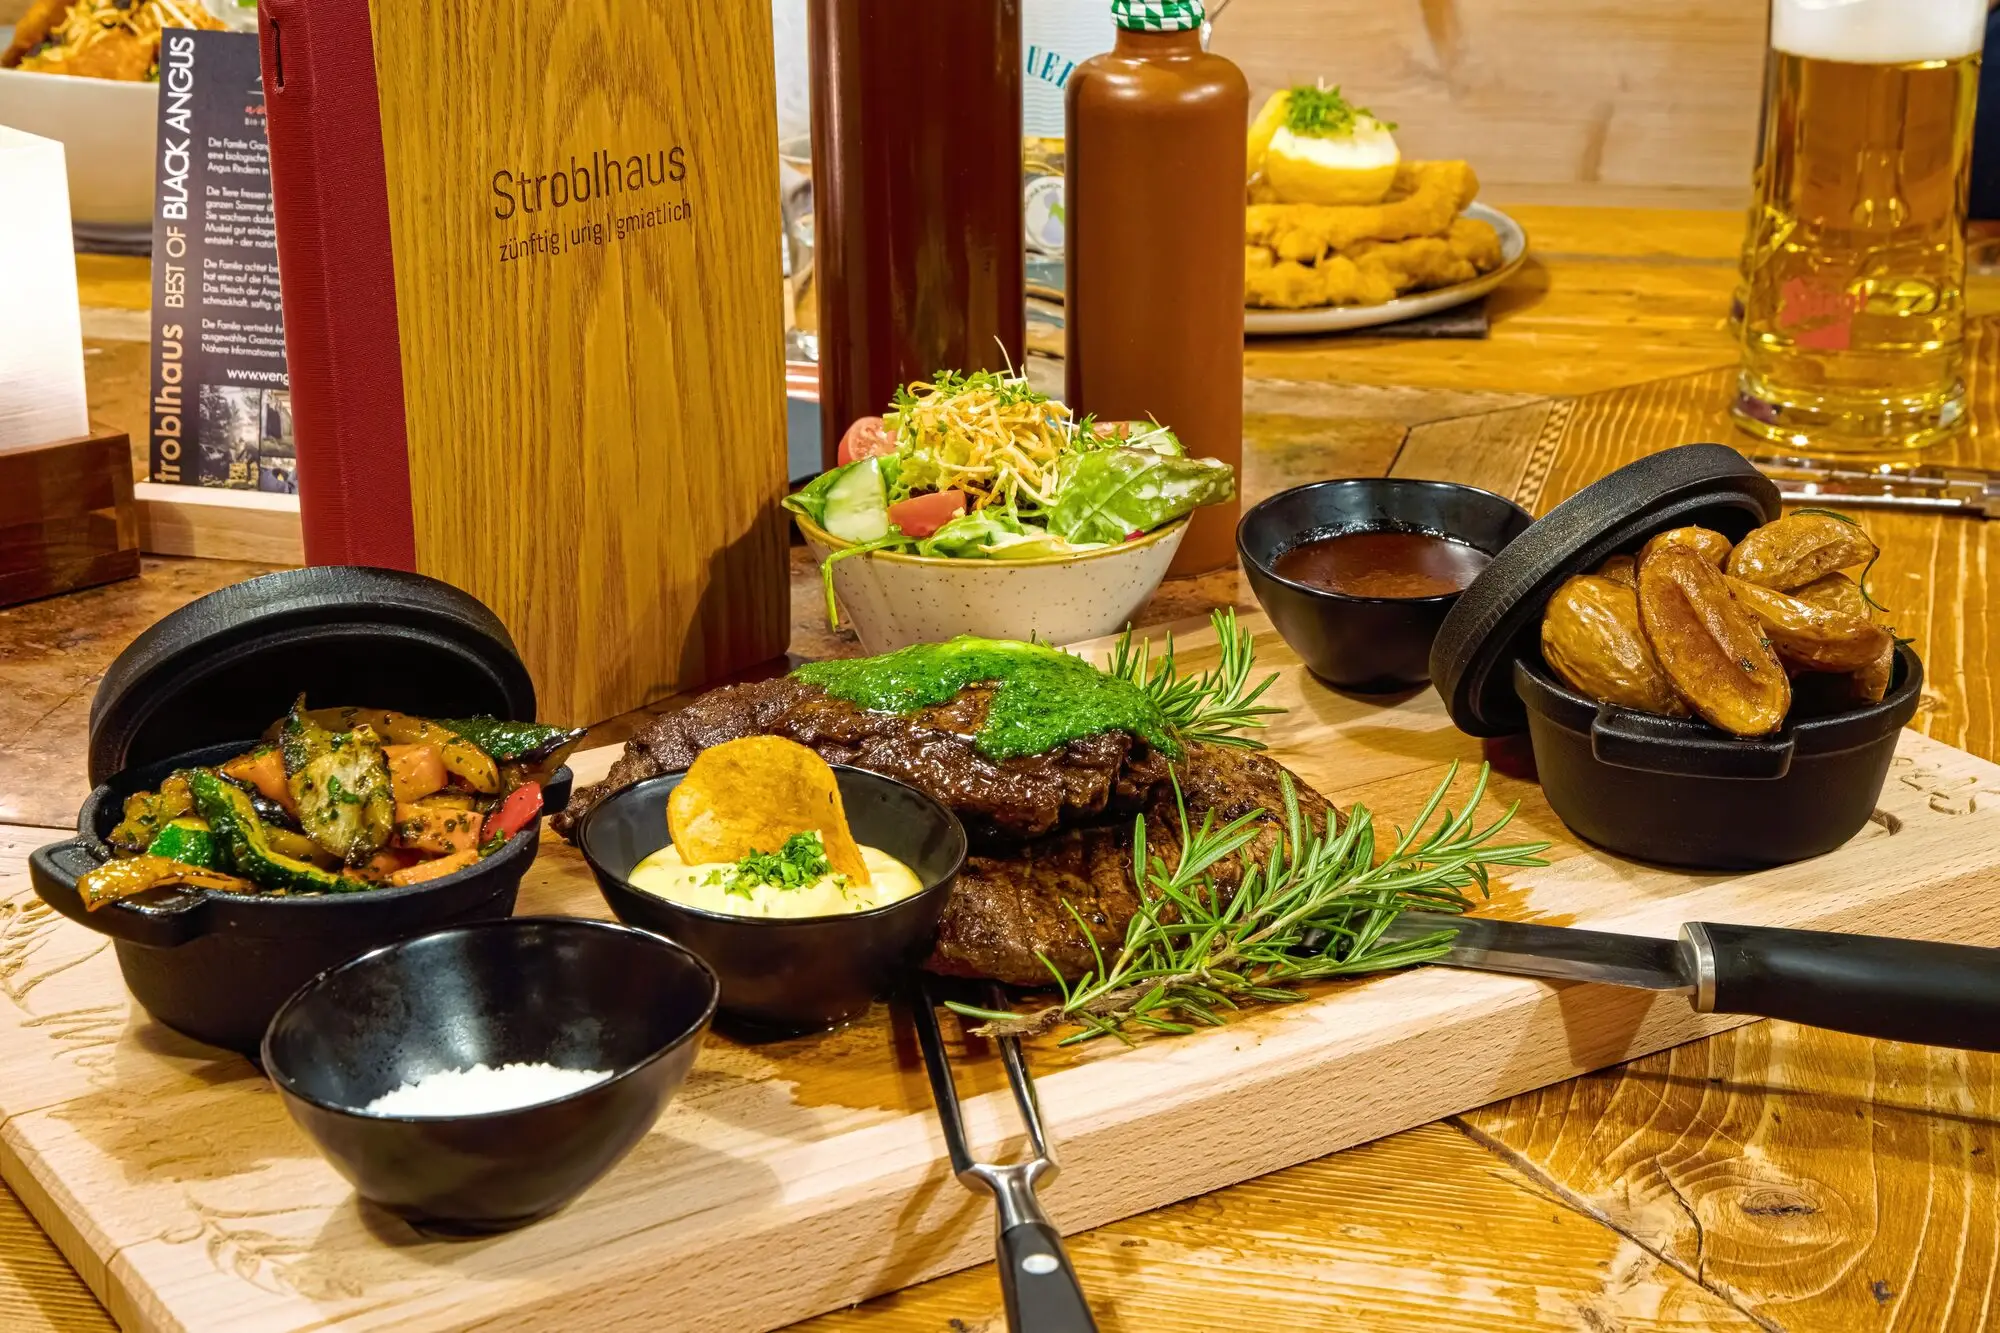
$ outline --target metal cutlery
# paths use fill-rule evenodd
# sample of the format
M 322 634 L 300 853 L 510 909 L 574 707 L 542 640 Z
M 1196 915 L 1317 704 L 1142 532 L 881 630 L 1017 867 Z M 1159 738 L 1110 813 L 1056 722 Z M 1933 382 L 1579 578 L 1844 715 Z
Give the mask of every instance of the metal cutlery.
M 1919 465 L 1839 463 L 1794 456 L 1751 455 L 1749 461 L 1777 483 L 1781 495 L 1787 502 L 1831 502 L 1856 509 L 1887 509 L 1967 514 L 1981 518 L 2000 517 L 2000 473 L 1982 469 Z
M 1417 939 L 1449 932 L 1452 946 L 1439 965 L 1559 980 L 1590 982 L 1684 994 L 1697 1012 L 1757 1015 L 1870 1037 L 1971 1050 L 2000 1050 L 2000 949 L 1862 935 L 1714 923 L 1686 923 L 1677 940 L 1420 912 L 1400 914 L 1384 933 L 1390 939 Z
M 969 1188 L 990 1193 L 997 1203 L 996 1254 L 1008 1327 L 1014 1333 L 1096 1333 L 1097 1328 L 1059 1234 L 1040 1206 L 1036 1185 L 1052 1181 L 1058 1173 L 1058 1161 L 1045 1133 L 1034 1089 L 1017 1037 L 996 1039 L 1014 1098 L 1028 1134 L 1032 1156 L 1023 1162 L 1002 1164 L 974 1161 L 969 1151 L 958 1094 L 937 1017 L 937 1000 L 926 978 L 914 987 L 913 1017 L 954 1173 Z M 986 1003 L 995 1008 L 1005 1008 L 1005 999 L 996 985 Z

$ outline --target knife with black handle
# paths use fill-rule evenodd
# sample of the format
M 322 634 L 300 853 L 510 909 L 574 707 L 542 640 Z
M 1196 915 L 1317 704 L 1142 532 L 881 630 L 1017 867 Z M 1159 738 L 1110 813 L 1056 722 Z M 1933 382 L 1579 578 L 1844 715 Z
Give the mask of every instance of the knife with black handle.
M 1443 936 L 1450 946 L 1440 965 L 1561 980 L 1591 982 L 1685 994 L 1697 1012 L 1754 1015 L 1870 1037 L 1971 1050 L 2000 1051 L 2000 949 L 1850 934 L 1716 923 L 1688 923 L 1677 940 L 1409 911 L 1392 922 L 1386 937 L 1403 941 Z

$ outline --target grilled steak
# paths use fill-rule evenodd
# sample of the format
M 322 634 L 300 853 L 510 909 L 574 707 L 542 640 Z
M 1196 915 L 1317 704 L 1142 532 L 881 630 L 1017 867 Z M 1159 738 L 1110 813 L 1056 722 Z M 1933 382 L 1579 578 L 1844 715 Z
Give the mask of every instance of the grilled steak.
M 943 916 L 935 950 L 925 966 L 945 975 L 985 977 L 1023 986 L 1047 985 L 1051 979 L 1043 955 L 1071 980 L 1093 965 L 1093 955 L 1068 908 L 1073 907 L 1108 958 L 1116 951 L 1139 904 L 1133 877 L 1133 828 L 1129 819 L 1069 830 L 1023 843 L 1007 854 L 970 856 Z M 1273 760 L 1244 750 L 1197 744 L 1176 768 L 1190 825 L 1196 828 L 1211 810 L 1218 825 L 1258 809 L 1271 813 L 1262 833 L 1244 850 L 1254 859 L 1269 851 L 1281 830 L 1284 807 L 1280 776 L 1285 770 Z M 1147 856 L 1174 864 L 1180 848 L 1180 824 L 1172 784 L 1163 783 L 1146 811 Z M 1332 810 L 1329 803 L 1296 778 L 1292 783 L 1303 815 L 1319 826 Z M 1211 876 L 1219 889 L 1232 892 L 1242 874 L 1241 854 L 1216 863 Z
M 1073 741 L 1043 754 L 993 761 L 978 753 L 973 738 L 983 723 L 992 691 L 975 685 L 939 705 L 903 715 L 867 711 L 792 678 L 720 687 L 697 697 L 683 710 L 662 717 L 634 736 L 604 782 L 576 793 L 555 824 L 569 838 L 585 812 L 610 793 L 644 779 L 687 767 L 703 748 L 752 734 L 780 735 L 810 747 L 829 763 L 849 765 L 884 774 L 923 790 L 954 810 L 977 845 L 1031 838 L 1111 814 L 1130 814 L 1142 809 L 1169 777 L 1167 758 L 1125 732 L 1106 732 Z
M 1248 850 L 1259 855 L 1277 835 L 1283 808 L 1280 764 L 1252 752 L 1197 743 L 1178 764 L 1120 730 L 1084 737 L 1043 754 L 996 761 L 981 755 L 973 745 L 992 693 L 975 685 L 941 704 L 906 715 L 870 712 L 789 677 L 711 690 L 635 735 L 603 783 L 581 790 L 553 822 L 570 839 L 587 810 L 619 788 L 690 765 L 701 749 L 743 736 L 774 733 L 803 743 L 827 760 L 885 774 L 926 792 L 955 810 L 975 845 L 943 916 L 930 970 L 1030 986 L 1050 982 L 1041 953 L 1072 979 L 1092 964 L 1091 952 L 1064 903 L 1073 905 L 1107 953 L 1121 941 L 1138 903 L 1132 876 L 1132 815 L 1146 814 L 1149 855 L 1175 860 L 1180 829 L 1172 779 L 1177 775 L 1191 824 L 1212 810 L 1218 824 L 1259 808 L 1272 813 L 1266 831 Z M 1331 810 L 1325 800 L 1296 778 L 1293 783 L 1302 811 L 1317 825 Z M 1233 857 L 1213 870 L 1217 885 L 1233 889 L 1241 868 Z

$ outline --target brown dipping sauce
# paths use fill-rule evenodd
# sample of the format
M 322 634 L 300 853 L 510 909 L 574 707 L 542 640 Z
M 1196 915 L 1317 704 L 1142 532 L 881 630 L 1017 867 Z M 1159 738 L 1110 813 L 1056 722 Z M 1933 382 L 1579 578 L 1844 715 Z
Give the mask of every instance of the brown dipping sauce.
M 1402 530 L 1362 530 L 1312 539 L 1281 553 L 1272 566 L 1278 577 L 1320 590 L 1356 597 L 1411 599 L 1445 596 L 1463 591 L 1491 561 L 1492 556 L 1472 546 L 1437 533 Z

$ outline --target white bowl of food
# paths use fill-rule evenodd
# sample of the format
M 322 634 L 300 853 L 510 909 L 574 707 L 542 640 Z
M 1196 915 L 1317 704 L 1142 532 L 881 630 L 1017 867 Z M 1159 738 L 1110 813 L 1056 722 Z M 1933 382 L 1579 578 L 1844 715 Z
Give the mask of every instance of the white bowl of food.
M 1162 580 L 1187 530 L 1184 516 L 1134 541 L 1087 552 L 1019 560 L 982 560 L 916 556 L 892 551 L 869 552 L 832 565 L 833 592 L 865 651 L 872 655 L 919 643 L 940 642 L 965 633 L 987 638 L 1065 644 L 1116 633 L 1129 625 Z M 815 558 L 822 562 L 848 546 L 801 516 L 797 521 Z
M 866 652 L 878 653 L 962 635 L 1061 644 L 1116 632 L 1128 625 L 1162 580 L 1185 534 L 1192 510 L 1234 496 L 1234 470 L 1218 460 L 1187 457 L 1172 432 L 1154 422 L 1103 425 L 1081 419 L 1013 375 L 941 374 L 900 391 L 887 414 L 856 421 L 842 441 L 838 465 L 785 500 L 825 576 L 830 621 L 850 621 Z
M 158 94 L 156 69 L 162 27 L 224 27 L 199 0 L 135 0 L 123 9 L 110 0 L 34 0 L 15 27 L 11 41 L 0 49 L 0 124 L 64 144 L 72 223 L 87 228 L 150 230 L 154 197 Z

